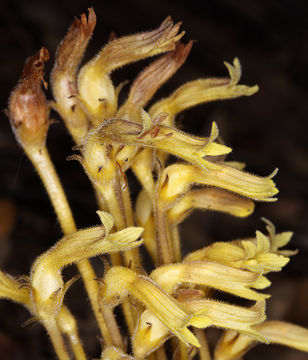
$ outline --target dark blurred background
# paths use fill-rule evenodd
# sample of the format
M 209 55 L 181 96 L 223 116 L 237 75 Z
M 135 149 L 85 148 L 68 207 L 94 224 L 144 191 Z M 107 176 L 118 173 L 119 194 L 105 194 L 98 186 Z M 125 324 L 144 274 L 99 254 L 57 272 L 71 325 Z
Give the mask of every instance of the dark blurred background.
M 272 295 L 268 307 L 268 318 L 283 319 L 308 327 L 308 225 L 307 180 L 308 176 L 307 127 L 308 104 L 307 100 L 308 64 L 308 2 L 303 0 L 285 1 L 266 0 L 258 1 L 237 0 L 187 1 L 126 1 L 46 0 L 1 0 L 0 5 L 0 75 L 0 110 L 6 109 L 9 94 L 19 78 L 25 59 L 44 45 L 50 50 L 51 57 L 46 70 L 46 81 L 53 63 L 55 51 L 72 20 L 93 5 L 97 15 L 97 25 L 85 59 L 91 58 L 108 40 L 110 32 L 114 31 L 118 36 L 155 28 L 169 14 L 175 22 L 182 21 L 186 34 L 183 41 L 196 40 L 188 60 L 175 76 L 158 93 L 156 98 L 164 97 L 184 82 L 202 77 L 228 75 L 222 61 L 232 62 L 234 57 L 239 57 L 244 72 L 241 83 L 249 85 L 259 84 L 260 90 L 255 96 L 204 105 L 181 114 L 178 121 L 182 129 L 192 133 L 207 136 L 213 119 L 217 122 L 225 143 L 235 149 L 228 159 L 246 162 L 248 171 L 264 176 L 268 175 L 278 166 L 279 172 L 275 179 L 280 190 L 279 201 L 274 203 L 257 203 L 255 213 L 247 219 L 235 219 L 225 215 L 197 212 L 182 225 L 184 249 L 195 249 L 214 241 L 253 236 L 256 229 L 265 230 L 261 215 L 275 223 L 278 232 L 290 230 L 295 232 L 289 248 L 300 250 L 281 274 L 272 274 L 273 286 L 268 290 Z M 61 232 L 45 193 L 29 162 L 16 143 L 5 114 L 1 110 L 0 131 L 0 258 L 0 267 L 13 275 L 27 274 L 34 259 L 61 237 Z M 72 142 L 62 123 L 58 122 L 49 129 L 48 146 L 64 185 L 80 228 L 98 223 L 95 201 L 92 190 L 79 164 L 65 160 L 72 152 Z M 18 305 L 2 301 L 0 305 L 0 359 L 50 359 L 54 357 L 52 350 L 41 326 L 35 325 L 22 330 L 21 325 L 30 315 Z M 78 314 L 82 336 L 91 356 L 99 357 L 99 348 L 90 312 L 84 301 L 79 299 L 82 286 L 81 281 L 70 290 L 68 297 L 74 312 Z M 291 359 L 301 360 L 308 359 L 308 355 L 285 347 L 259 345 L 247 355 L 246 359 Z M 144 61 L 113 73 L 115 85 L 125 79 L 132 80 L 149 61 Z

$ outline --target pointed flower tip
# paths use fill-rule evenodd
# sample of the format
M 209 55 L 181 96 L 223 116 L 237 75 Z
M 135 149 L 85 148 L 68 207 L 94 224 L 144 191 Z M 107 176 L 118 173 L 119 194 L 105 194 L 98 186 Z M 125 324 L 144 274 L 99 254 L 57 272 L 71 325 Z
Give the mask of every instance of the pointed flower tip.
M 114 220 L 111 214 L 108 213 L 103 211 L 98 210 L 96 213 L 97 213 L 100 218 L 101 221 L 106 230 L 107 235 L 108 234 L 112 228 L 114 224 Z
M 192 345 L 198 348 L 202 347 L 201 346 L 197 338 L 187 327 L 182 327 L 184 328 L 180 329 L 174 333 L 179 337 L 180 340 L 184 342 L 187 346 Z

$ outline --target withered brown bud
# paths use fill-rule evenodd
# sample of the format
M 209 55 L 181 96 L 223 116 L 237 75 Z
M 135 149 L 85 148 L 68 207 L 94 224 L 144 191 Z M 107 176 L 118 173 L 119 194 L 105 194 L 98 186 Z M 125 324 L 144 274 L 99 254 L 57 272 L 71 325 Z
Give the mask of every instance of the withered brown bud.
M 96 23 L 96 16 L 93 8 L 89 8 L 88 20 L 86 14 L 82 14 L 79 19 L 75 17 L 74 21 L 69 28 L 67 33 L 63 40 L 60 44 L 57 50 L 56 58 L 55 63 L 55 67 L 53 71 L 68 71 L 70 70 L 74 72 L 81 59 L 95 27 Z
M 19 141 L 23 142 L 27 136 L 35 135 L 48 121 L 48 110 L 46 98 L 41 87 L 41 82 L 47 89 L 47 83 L 43 80 L 44 70 L 44 64 L 49 58 L 49 51 L 43 46 L 36 54 L 28 58 L 26 62 L 20 79 L 17 85 L 10 95 L 9 104 L 9 117 L 15 133 Z

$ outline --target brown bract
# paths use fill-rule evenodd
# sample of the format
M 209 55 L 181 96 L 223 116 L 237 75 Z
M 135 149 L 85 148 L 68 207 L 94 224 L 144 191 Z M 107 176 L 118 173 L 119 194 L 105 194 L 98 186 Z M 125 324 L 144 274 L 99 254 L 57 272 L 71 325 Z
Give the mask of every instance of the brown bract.
M 46 99 L 41 87 L 41 82 L 43 82 L 44 87 L 47 88 L 47 83 L 43 80 L 44 70 L 44 64 L 49 58 L 49 51 L 43 46 L 36 54 L 27 59 L 19 82 L 11 94 L 9 102 L 9 116 L 13 127 L 17 129 L 19 126 L 23 125 L 26 129 L 32 133 L 37 132 L 39 128 L 47 122 L 48 116 Z

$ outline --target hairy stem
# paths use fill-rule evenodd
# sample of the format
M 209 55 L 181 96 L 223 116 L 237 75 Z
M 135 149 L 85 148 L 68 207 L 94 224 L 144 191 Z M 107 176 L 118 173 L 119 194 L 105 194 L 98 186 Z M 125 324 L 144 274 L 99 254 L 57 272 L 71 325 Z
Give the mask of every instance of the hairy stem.
M 70 360 L 70 358 L 66 350 L 64 342 L 61 334 L 59 330 L 55 319 L 49 319 L 48 321 L 44 321 L 43 324 L 49 335 L 54 348 L 59 360 Z

